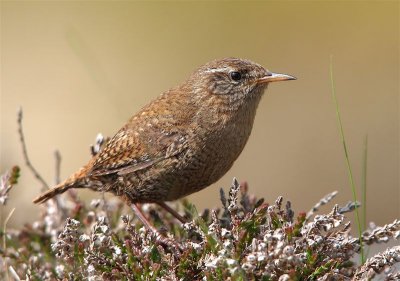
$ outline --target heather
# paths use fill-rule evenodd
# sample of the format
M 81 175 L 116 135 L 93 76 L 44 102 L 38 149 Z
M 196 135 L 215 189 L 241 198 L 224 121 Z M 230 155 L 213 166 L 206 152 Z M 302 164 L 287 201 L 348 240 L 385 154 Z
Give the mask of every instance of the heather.
M 151 223 L 160 231 L 156 234 L 146 229 L 127 207 L 118 198 L 92 200 L 89 205 L 80 200 L 74 190 L 70 191 L 54 200 L 50 200 L 41 207 L 42 216 L 39 220 L 25 225 L 22 229 L 7 229 L 7 217 L 1 232 L 0 266 L 4 269 L 0 272 L 1 280 L 370 280 L 376 276 L 380 280 L 399 280 L 400 272 L 393 266 L 400 261 L 400 245 L 389 248 L 383 252 L 367 258 L 365 263 L 359 264 L 357 256 L 360 251 L 360 241 L 367 247 L 376 243 L 383 243 L 400 236 L 400 221 L 396 220 L 384 226 L 366 230 L 361 237 L 353 237 L 350 232 L 351 226 L 345 214 L 350 214 L 360 205 L 351 201 L 343 207 L 332 203 L 336 192 L 326 195 L 309 212 L 294 213 L 290 202 L 281 197 L 270 203 L 251 195 L 247 184 L 234 179 L 228 195 L 220 191 L 221 206 L 216 209 L 199 211 L 185 199 L 170 205 L 187 218 L 187 223 L 182 224 L 168 213 L 153 204 L 142 204 L 141 208 Z M 0 202 L 6 205 L 9 189 L 18 188 L 19 168 L 15 167 L 1 176 Z M 331 211 L 326 214 L 318 214 L 320 205 L 331 204 Z

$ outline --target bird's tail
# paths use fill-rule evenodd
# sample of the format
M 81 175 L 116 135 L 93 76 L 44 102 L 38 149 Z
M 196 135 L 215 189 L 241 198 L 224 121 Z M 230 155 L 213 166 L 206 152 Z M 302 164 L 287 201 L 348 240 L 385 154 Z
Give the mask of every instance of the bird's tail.
M 71 188 L 76 188 L 85 187 L 85 178 L 84 176 L 87 169 L 87 167 L 83 167 L 69 178 L 65 181 L 57 185 L 51 189 L 43 193 L 32 201 L 34 202 L 32 203 L 39 204 L 43 203 L 57 195 L 64 193 L 66 191 Z
M 38 204 L 44 203 L 45 202 L 55 196 L 59 194 L 63 193 L 69 189 L 75 187 L 75 185 L 74 183 L 66 184 L 62 183 L 49 190 L 48 190 L 33 200 L 33 203 Z

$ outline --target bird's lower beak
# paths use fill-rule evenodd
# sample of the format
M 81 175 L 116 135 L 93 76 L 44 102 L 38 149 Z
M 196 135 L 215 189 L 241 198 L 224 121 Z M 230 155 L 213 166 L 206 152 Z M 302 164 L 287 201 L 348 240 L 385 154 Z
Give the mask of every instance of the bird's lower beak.
M 257 80 L 257 83 L 262 84 L 266 83 L 282 81 L 291 80 L 296 80 L 296 78 L 292 76 L 284 74 L 274 73 L 269 73 L 269 75 L 267 75 Z

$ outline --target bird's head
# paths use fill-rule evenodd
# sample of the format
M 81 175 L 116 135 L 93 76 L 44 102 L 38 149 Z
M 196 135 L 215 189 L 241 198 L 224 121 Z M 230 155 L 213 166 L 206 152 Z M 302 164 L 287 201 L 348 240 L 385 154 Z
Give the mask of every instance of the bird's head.
M 230 105 L 234 107 L 239 106 L 249 100 L 256 99 L 258 101 L 269 83 L 280 81 L 293 80 L 297 78 L 284 74 L 274 73 L 270 72 L 260 65 L 250 61 L 236 58 L 224 58 L 226 59 L 215 60 L 204 65 L 195 71 L 191 77 L 191 83 L 194 87 L 194 92 L 204 96 L 201 98 L 210 98 L 226 105 Z

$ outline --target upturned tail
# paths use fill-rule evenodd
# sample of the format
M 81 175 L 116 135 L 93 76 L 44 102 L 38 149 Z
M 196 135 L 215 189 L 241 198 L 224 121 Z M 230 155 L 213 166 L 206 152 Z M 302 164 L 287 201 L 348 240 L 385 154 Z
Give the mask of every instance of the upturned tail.
M 32 203 L 39 204 L 43 203 L 57 195 L 61 194 L 72 188 L 81 188 L 85 187 L 85 176 L 87 169 L 87 167 L 83 167 L 69 178 L 63 182 L 57 185 L 51 189 L 43 193 L 32 201 L 34 202 Z

